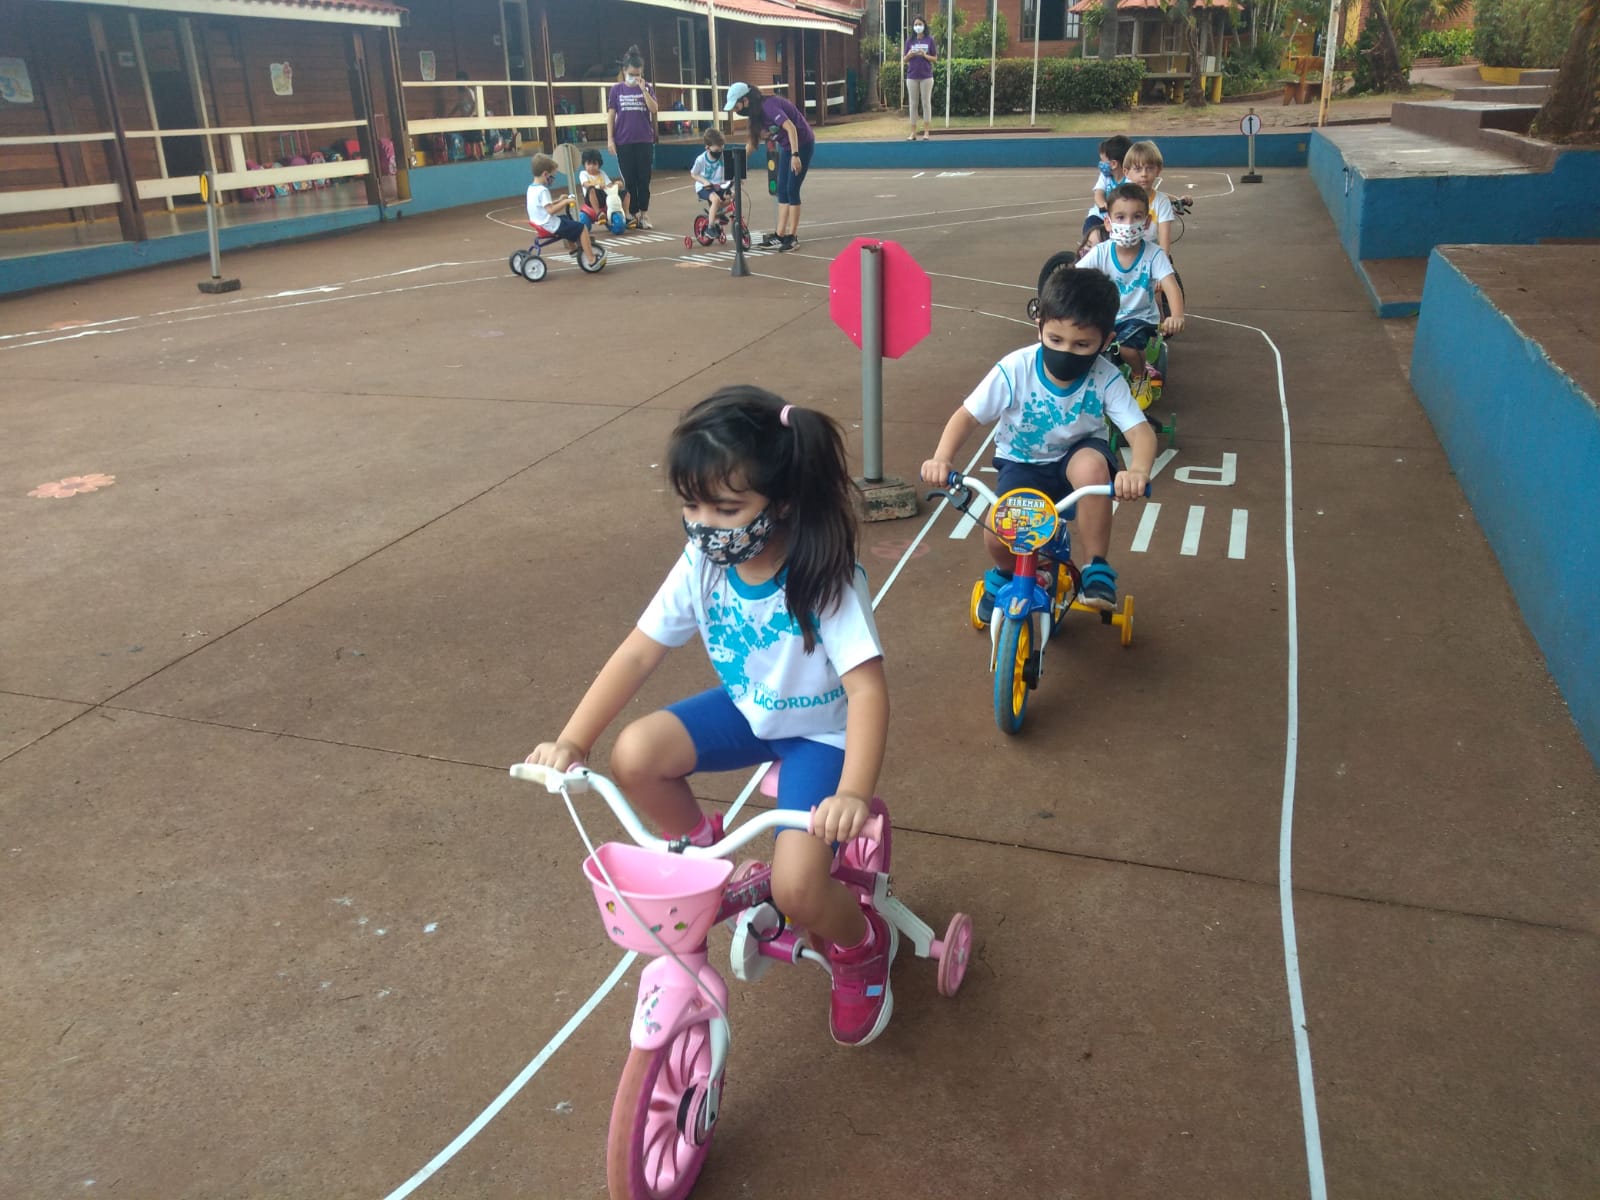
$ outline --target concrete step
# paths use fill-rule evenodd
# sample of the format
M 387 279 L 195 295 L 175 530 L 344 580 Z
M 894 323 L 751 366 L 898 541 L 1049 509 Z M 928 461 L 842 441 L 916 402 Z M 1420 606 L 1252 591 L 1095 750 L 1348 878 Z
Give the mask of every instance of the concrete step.
M 1336 147 L 1347 166 L 1368 179 L 1478 175 L 1511 175 L 1536 173 L 1540 168 L 1520 160 L 1508 152 L 1496 152 L 1487 148 L 1448 140 L 1392 125 L 1375 125 L 1356 127 L 1325 127 L 1318 134 Z
M 1520 85 L 1524 86 L 1533 85 L 1541 85 L 1554 86 L 1559 74 L 1559 69 L 1529 69 L 1521 71 L 1520 78 Z
M 1410 258 L 1366 259 L 1359 262 L 1360 271 L 1375 302 L 1380 318 L 1392 318 L 1416 315 L 1420 308 L 1428 259 L 1424 257 Z
M 1517 86 L 1488 86 L 1460 88 L 1453 93 L 1453 100 L 1457 101 L 1499 104 L 1534 104 L 1542 106 L 1548 99 L 1551 88 L 1543 85 L 1521 85 Z
M 1454 100 L 1429 102 L 1398 102 L 1392 106 L 1392 122 L 1397 127 L 1467 145 L 1478 144 L 1480 130 L 1493 129 L 1526 134 L 1540 108 L 1540 104 L 1520 104 Z

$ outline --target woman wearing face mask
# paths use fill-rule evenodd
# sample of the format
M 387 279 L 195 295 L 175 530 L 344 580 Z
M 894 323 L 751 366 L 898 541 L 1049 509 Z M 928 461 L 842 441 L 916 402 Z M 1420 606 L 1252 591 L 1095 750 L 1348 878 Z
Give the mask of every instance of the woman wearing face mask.
M 929 140 L 931 127 L 931 111 L 934 63 L 937 57 L 937 46 L 920 15 L 913 21 L 911 38 L 906 39 L 903 56 L 904 74 L 907 91 L 911 131 L 908 140 L 916 140 L 919 107 L 923 122 L 922 140 Z
M 759 148 L 769 136 L 775 139 L 778 150 L 778 223 L 777 234 L 780 253 L 796 248 L 801 201 L 800 190 L 812 158 L 815 142 L 812 129 L 793 103 L 782 97 L 764 96 L 760 89 L 743 82 L 735 82 L 728 90 L 724 111 L 747 118 L 747 141 L 750 161 L 754 162 Z
M 653 90 L 643 79 L 643 58 L 638 46 L 631 46 L 625 54 L 622 79 L 610 88 L 607 104 L 607 147 L 617 161 L 619 172 L 626 184 L 626 199 L 631 209 L 630 222 L 643 231 L 652 228 L 647 216 L 650 200 L 650 190 L 658 102 Z

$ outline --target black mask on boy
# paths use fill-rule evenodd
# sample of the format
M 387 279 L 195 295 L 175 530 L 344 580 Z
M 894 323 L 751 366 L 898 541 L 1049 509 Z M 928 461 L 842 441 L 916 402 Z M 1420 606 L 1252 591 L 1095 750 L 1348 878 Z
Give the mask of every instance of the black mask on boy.
M 1099 353 L 1079 354 L 1064 350 L 1053 349 L 1041 344 L 1042 360 L 1046 371 L 1057 380 L 1070 383 L 1078 380 L 1088 373 L 1095 363 Z

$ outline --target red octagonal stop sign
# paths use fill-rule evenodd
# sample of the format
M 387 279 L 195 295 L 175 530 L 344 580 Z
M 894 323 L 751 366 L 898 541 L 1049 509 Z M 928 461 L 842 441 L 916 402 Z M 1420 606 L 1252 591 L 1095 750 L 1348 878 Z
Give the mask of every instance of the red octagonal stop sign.
M 894 242 L 864 237 L 852 241 L 832 262 L 830 268 L 830 315 L 835 324 L 848 334 L 855 345 L 861 347 L 862 290 L 861 267 L 862 247 L 868 245 L 881 246 L 882 300 L 882 349 L 885 357 L 898 359 L 931 331 L 931 280 L 905 248 Z

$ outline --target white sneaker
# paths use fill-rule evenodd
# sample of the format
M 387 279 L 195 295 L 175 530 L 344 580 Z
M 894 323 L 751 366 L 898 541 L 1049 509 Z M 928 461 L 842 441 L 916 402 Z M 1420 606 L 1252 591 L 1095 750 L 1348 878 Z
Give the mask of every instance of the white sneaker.
M 644 214 L 639 214 L 637 218 L 637 228 L 647 231 L 653 229 L 653 227 Z

